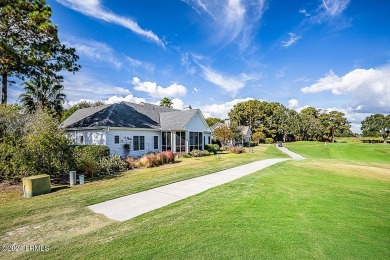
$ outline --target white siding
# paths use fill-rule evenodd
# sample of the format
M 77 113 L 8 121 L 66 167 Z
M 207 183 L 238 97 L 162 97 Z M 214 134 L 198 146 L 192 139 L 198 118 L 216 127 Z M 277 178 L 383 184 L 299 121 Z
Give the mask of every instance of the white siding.
M 104 131 L 100 130 L 81 130 L 73 131 L 73 130 L 67 132 L 67 137 L 71 139 L 73 144 L 82 145 L 105 145 L 106 143 L 106 134 Z
M 147 153 L 155 151 L 161 151 L 161 131 L 135 130 L 124 130 L 110 129 L 107 133 L 106 141 L 106 145 L 110 148 L 111 154 L 117 154 L 121 156 L 128 156 L 139 157 Z M 145 150 L 139 151 L 134 151 L 133 141 L 135 136 L 145 136 Z M 158 150 L 154 149 L 154 136 L 158 136 Z M 123 147 L 126 143 L 130 145 L 130 149 L 128 154 Z M 119 136 L 119 144 L 115 144 L 115 136 Z
M 190 122 L 187 123 L 185 127 L 185 130 L 196 132 L 199 132 L 210 131 L 209 127 L 208 126 L 201 117 L 203 116 L 198 113 L 196 115 L 191 118 Z

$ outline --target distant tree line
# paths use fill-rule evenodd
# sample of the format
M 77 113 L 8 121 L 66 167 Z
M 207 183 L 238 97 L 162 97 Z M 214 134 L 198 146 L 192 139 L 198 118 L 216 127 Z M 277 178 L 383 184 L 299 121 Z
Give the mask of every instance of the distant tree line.
M 252 141 L 259 142 L 265 142 L 267 138 L 271 138 L 275 141 L 294 141 L 303 140 L 334 141 L 336 137 L 344 137 L 353 135 L 350 124 L 344 113 L 336 111 L 328 111 L 311 107 L 305 108 L 299 113 L 294 110 L 288 109 L 281 104 L 276 102 L 270 102 L 255 100 L 250 100 L 236 104 L 229 113 L 229 117 L 231 121 L 230 128 L 240 126 L 249 126 L 252 131 Z M 207 119 L 209 125 L 220 121 L 216 118 Z M 224 129 L 225 134 L 228 131 Z

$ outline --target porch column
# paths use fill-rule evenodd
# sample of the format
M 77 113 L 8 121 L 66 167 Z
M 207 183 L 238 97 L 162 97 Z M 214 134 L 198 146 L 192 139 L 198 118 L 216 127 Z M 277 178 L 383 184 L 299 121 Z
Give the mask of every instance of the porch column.
M 172 152 L 176 152 L 176 131 L 171 131 L 171 148 Z
M 189 153 L 189 131 L 186 130 L 185 133 L 185 152 L 188 153 Z

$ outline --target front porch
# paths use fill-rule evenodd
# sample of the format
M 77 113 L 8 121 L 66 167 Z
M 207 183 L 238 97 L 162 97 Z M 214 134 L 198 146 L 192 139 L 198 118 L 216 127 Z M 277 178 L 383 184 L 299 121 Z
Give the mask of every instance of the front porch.
M 210 143 L 210 134 L 206 132 L 199 132 L 184 130 L 177 130 L 175 131 L 163 131 L 162 134 L 161 150 L 166 151 L 170 150 L 175 153 L 188 153 L 195 149 L 200 150 L 204 150 L 204 145 Z

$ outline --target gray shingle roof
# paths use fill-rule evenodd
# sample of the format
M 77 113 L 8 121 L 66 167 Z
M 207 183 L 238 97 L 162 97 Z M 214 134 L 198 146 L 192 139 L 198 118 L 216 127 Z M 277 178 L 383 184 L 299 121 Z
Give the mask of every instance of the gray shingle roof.
M 122 103 L 82 109 L 78 110 L 60 125 L 65 128 L 98 127 L 118 127 L 141 128 L 153 129 L 172 130 L 181 130 L 198 111 L 198 109 L 188 110 L 179 110 L 146 103 L 137 104 L 126 102 L 122 102 Z
M 187 123 L 195 114 L 199 112 L 199 110 L 197 109 L 192 109 L 188 110 L 180 110 L 168 112 L 164 112 L 160 113 L 160 117 L 161 127 L 162 130 L 179 130 L 184 129 L 184 128 Z

